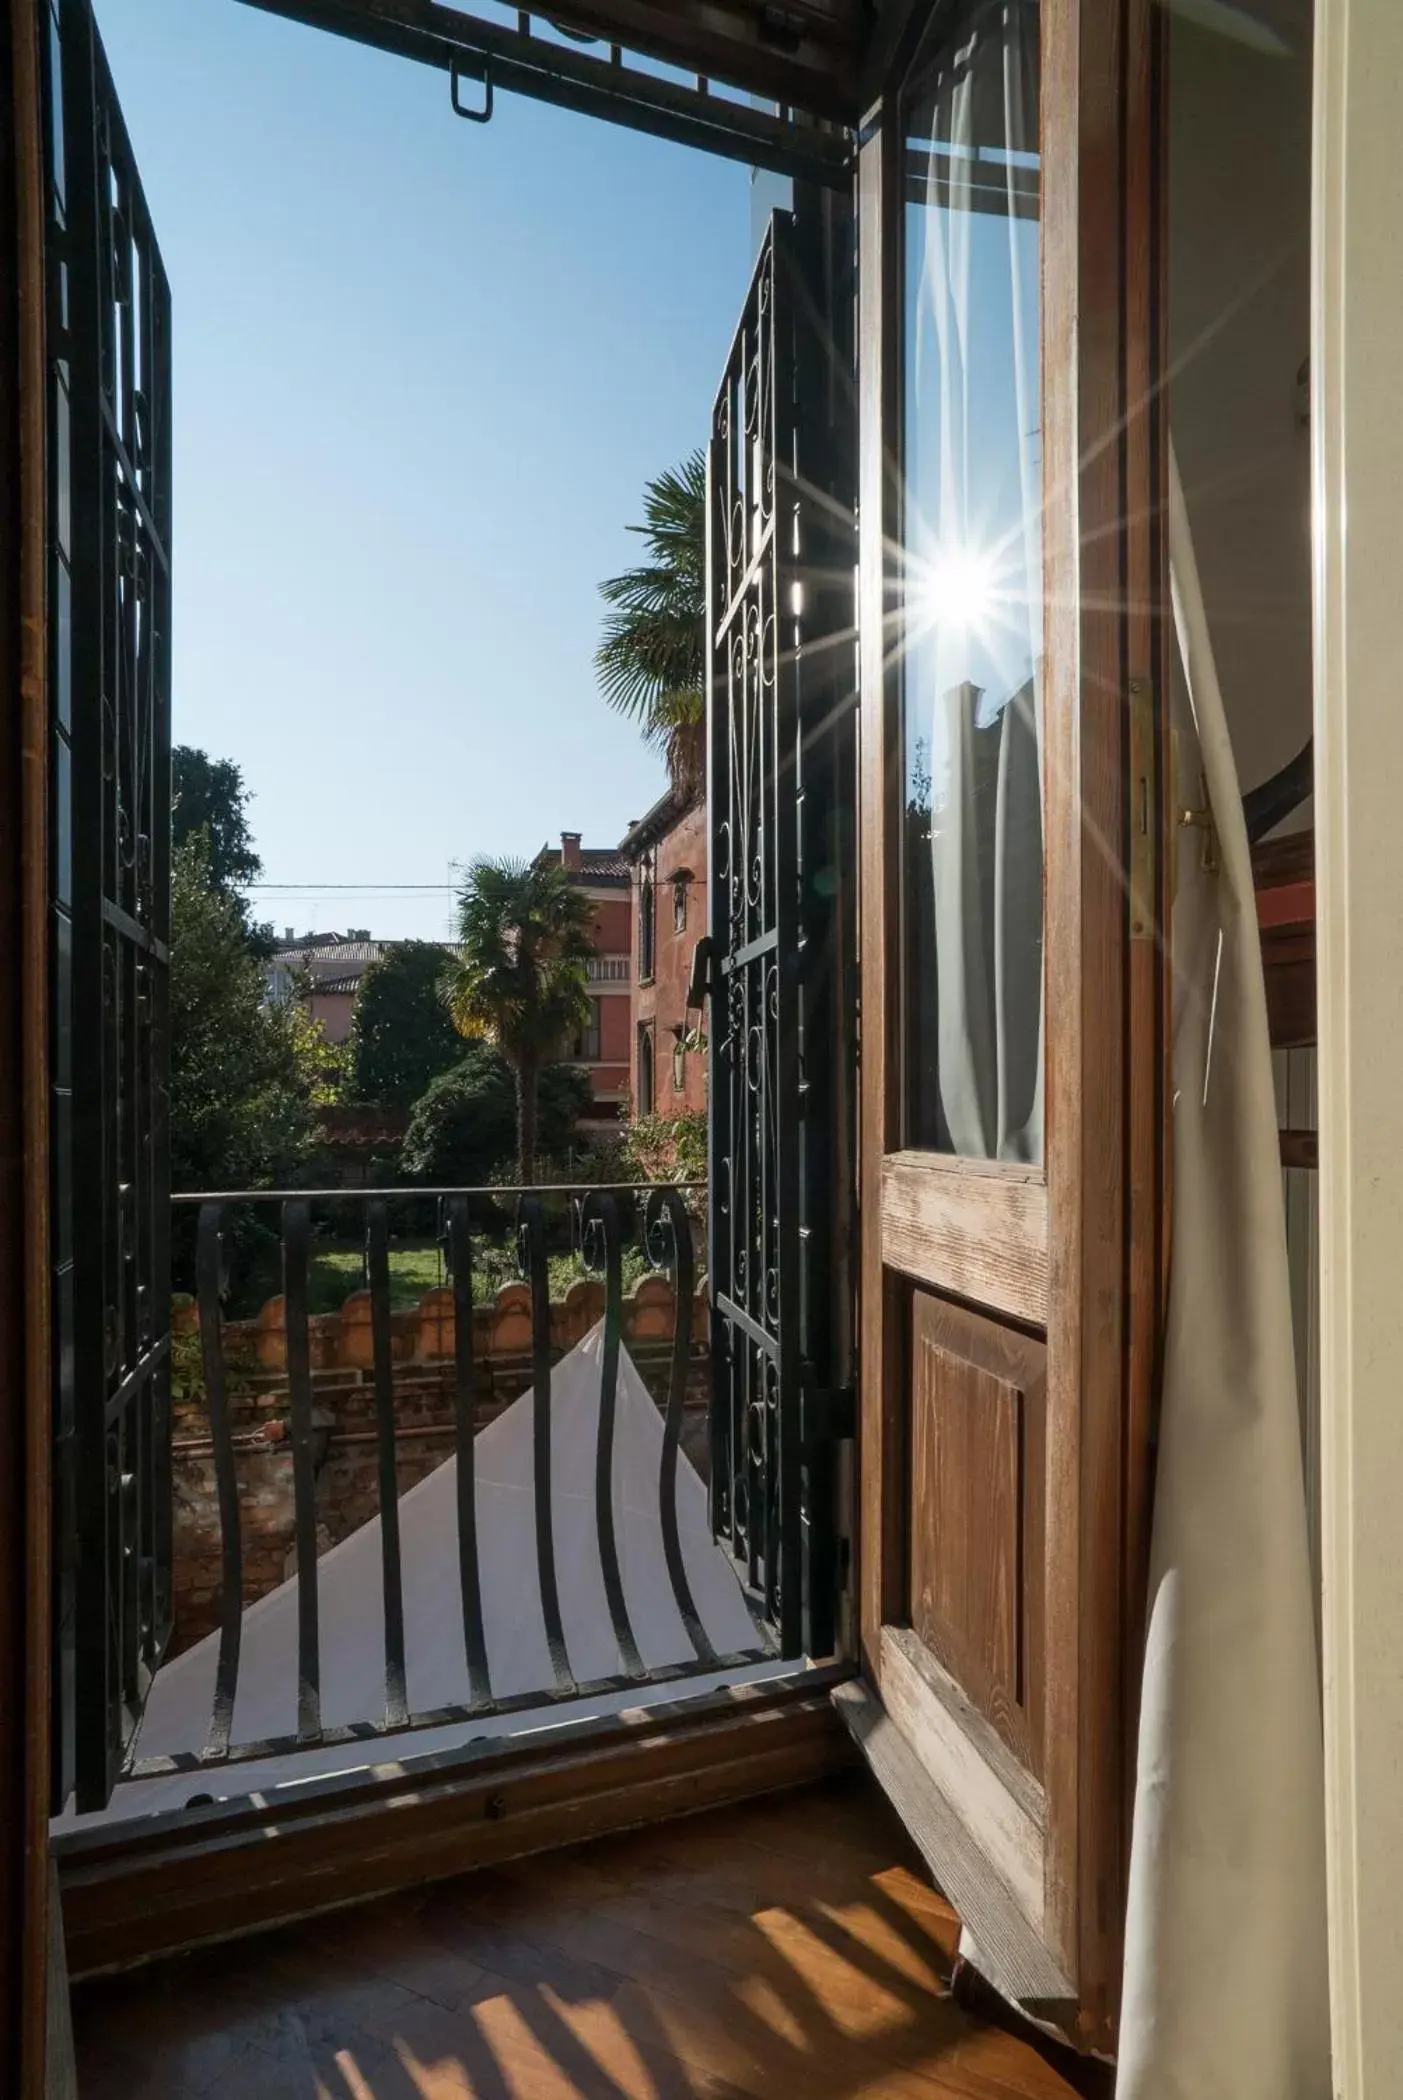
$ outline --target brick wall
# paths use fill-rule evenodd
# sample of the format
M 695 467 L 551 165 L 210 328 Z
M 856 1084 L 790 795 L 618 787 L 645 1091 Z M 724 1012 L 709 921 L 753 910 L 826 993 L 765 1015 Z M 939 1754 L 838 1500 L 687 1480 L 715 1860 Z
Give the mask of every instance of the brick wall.
M 634 1040 L 631 1046 L 631 1095 L 636 1104 L 639 1100 L 638 1029 L 652 1029 L 654 1056 L 654 1111 L 671 1116 L 683 1109 L 704 1110 L 706 1103 L 706 1053 L 692 1050 L 684 1058 L 682 1088 L 676 1086 L 674 1068 L 675 1030 L 687 1027 L 686 999 L 695 945 L 707 929 L 707 815 L 704 802 L 691 808 L 639 859 L 634 868 L 633 950 L 635 991 Z M 655 925 L 653 975 L 646 983 L 640 974 L 638 894 L 645 879 L 653 881 Z M 674 916 L 678 882 L 683 890 L 685 924 L 679 929 Z M 689 1019 L 695 1028 L 702 1017 L 692 1014 Z
M 294 1510 L 283 1301 L 277 1296 L 251 1321 L 225 1323 L 225 1335 L 240 1503 L 244 1607 L 295 1573 Z M 368 1293 L 350 1296 L 338 1313 L 313 1316 L 310 1325 L 314 1420 L 326 1441 L 316 1478 L 318 1554 L 324 1553 L 379 1513 L 378 1458 Z M 203 1390 L 197 1387 L 176 1400 L 174 1430 L 174 1543 L 175 1629 L 170 1653 L 179 1653 L 218 1625 L 221 1602 L 221 1548 L 213 1455 Z M 416 1308 L 392 1315 L 398 1486 L 401 1496 L 451 1456 L 454 1448 L 453 1362 L 454 1324 L 451 1290 L 428 1292 Z M 530 1293 L 526 1284 L 511 1284 L 474 1312 L 475 1424 L 481 1428 L 531 1385 Z M 646 1385 L 661 1405 L 669 1391 L 675 1296 L 667 1278 L 650 1275 L 624 1301 L 624 1339 Z M 693 1307 L 693 1346 L 682 1447 L 705 1478 L 710 1377 L 705 1298 Z M 553 1353 L 557 1359 L 583 1337 L 603 1314 L 603 1285 L 585 1278 L 551 1307 Z M 176 1310 L 177 1361 L 187 1366 L 197 1359 L 198 1319 L 188 1303 Z

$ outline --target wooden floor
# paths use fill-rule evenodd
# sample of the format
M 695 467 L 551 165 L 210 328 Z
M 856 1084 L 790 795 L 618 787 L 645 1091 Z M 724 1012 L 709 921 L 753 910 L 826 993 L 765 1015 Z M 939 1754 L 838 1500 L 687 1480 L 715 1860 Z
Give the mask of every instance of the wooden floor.
M 772 2100 L 877 2100 L 1056 2100 L 1077 2090 L 1028 2042 L 967 2016 L 946 1990 L 959 1929 L 865 1774 L 444 1883 L 74 1991 L 81 2100 L 465 2100 Z

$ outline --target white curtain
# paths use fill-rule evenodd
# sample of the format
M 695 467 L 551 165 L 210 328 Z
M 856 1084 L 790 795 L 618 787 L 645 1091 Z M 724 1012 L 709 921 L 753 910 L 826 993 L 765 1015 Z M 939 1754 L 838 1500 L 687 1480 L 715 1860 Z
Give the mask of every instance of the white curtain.
M 1038 10 L 1026 0 L 994 0 L 974 10 L 960 38 L 941 53 L 918 107 L 918 133 L 928 145 L 920 268 L 911 323 L 912 359 L 906 454 L 907 504 L 908 709 L 927 741 L 939 1105 L 950 1149 L 974 1157 L 1040 1160 L 1042 1149 L 1042 854 L 1040 760 L 1042 572 L 1037 281 Z
M 1183 785 L 1194 794 L 1201 765 L 1217 829 L 1219 869 L 1203 868 L 1199 831 L 1182 832 L 1174 924 L 1174 1231 L 1132 1849 L 1118 2084 L 1119 2100 L 1326 2100 L 1331 2088 L 1327 1991 L 1323 1768 L 1318 1678 L 1274 1088 L 1252 874 L 1239 790 L 1177 469 L 1171 462 L 1170 555 L 1179 657 Z

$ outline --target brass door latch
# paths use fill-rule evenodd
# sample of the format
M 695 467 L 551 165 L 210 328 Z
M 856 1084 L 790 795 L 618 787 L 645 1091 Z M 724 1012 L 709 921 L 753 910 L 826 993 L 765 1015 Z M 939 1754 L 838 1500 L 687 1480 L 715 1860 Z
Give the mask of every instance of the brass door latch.
M 1219 839 L 1204 772 L 1199 769 L 1197 802 L 1191 803 L 1186 799 L 1181 779 L 1181 742 L 1177 729 L 1172 738 L 1172 805 L 1174 813 L 1174 889 L 1178 888 L 1178 837 L 1182 830 L 1198 831 L 1202 838 L 1200 865 L 1204 872 L 1217 873 L 1221 865 Z
M 1207 872 L 1217 872 L 1220 865 L 1217 831 L 1207 793 L 1206 781 L 1201 777 L 1202 806 L 1181 808 L 1177 820 L 1178 827 L 1200 829 L 1203 833 L 1201 867 Z

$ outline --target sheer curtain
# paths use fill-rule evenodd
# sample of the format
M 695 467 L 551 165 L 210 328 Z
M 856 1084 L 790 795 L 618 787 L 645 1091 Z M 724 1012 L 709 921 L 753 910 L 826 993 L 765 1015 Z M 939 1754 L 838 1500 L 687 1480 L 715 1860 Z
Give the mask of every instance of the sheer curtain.
M 1181 845 L 1174 913 L 1174 1222 L 1130 1876 L 1117 2094 L 1121 2100 L 1324 2100 L 1331 2090 L 1326 1954 L 1323 1747 L 1277 1121 L 1255 894 L 1240 793 L 1178 472 L 1171 459 L 1170 560 L 1179 660 L 1175 699 L 1188 779 L 1202 766 L 1219 837 L 1218 867 L 1205 870 L 1199 850 Z
M 939 1111 L 947 1148 L 972 1157 L 1040 1160 L 1043 1116 L 1041 725 L 1042 582 L 1037 190 L 1038 11 L 1029 0 L 992 0 L 975 8 L 933 69 L 917 114 L 925 149 L 923 240 L 914 292 L 907 440 L 907 713 L 927 741 Z

